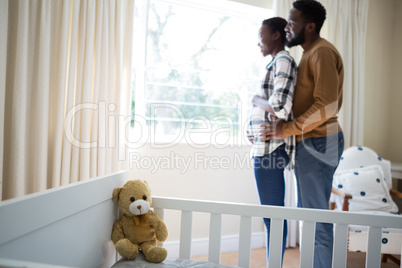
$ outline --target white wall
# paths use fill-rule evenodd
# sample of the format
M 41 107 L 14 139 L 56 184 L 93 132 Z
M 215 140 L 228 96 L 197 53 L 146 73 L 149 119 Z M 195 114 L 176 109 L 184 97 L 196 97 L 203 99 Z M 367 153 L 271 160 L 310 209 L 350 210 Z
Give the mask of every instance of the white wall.
M 392 54 L 388 52 L 393 50 L 392 38 L 394 29 L 390 20 L 393 8 L 393 0 L 387 0 L 383 1 L 370 1 L 369 15 L 367 32 L 366 61 L 365 119 L 365 127 L 364 144 L 383 155 L 387 150 L 387 145 L 389 138 L 389 131 L 384 131 L 390 129 L 389 110 L 389 103 L 393 84 L 391 80 L 392 63 Z
M 391 79 L 393 83 L 391 88 L 390 113 L 390 137 L 387 149 L 390 151 L 386 153 L 388 158 L 395 162 L 402 163 L 402 139 L 401 141 L 402 133 L 402 83 L 400 77 L 402 73 L 402 54 L 401 50 L 402 46 L 402 1 L 398 0 L 395 0 L 395 7 L 393 11 L 393 16 L 394 18 L 392 39 L 393 47 L 392 53 L 393 73 Z
M 398 0 L 371 0 L 370 3 L 367 33 L 366 60 L 366 71 L 365 112 L 365 126 L 364 144 L 378 152 L 381 156 L 395 162 L 402 162 L 402 119 L 402 88 L 400 76 L 402 72 L 402 54 L 400 50 L 402 47 L 402 34 L 401 30 L 402 24 L 402 1 Z

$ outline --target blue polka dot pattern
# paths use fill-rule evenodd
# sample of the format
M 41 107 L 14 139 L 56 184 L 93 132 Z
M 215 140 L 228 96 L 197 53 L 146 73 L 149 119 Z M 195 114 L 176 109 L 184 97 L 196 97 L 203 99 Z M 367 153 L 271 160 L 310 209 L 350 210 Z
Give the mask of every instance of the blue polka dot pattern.
M 378 160 L 381 161 L 382 161 L 382 159 L 379 155 L 378 157 Z
M 339 158 L 342 160 L 345 158 L 343 157 Z
M 387 203 L 387 199 L 385 198 L 384 198 L 381 200 L 385 203 Z
M 382 241 L 383 244 L 387 244 L 388 243 L 388 239 L 387 238 L 383 238 Z
M 359 175 L 359 173 L 358 172 L 354 172 L 354 175 Z
M 376 180 L 379 184 L 381 180 L 380 179 L 380 178 L 377 178 Z
M 342 183 L 341 185 L 340 183 L 338 186 L 339 189 L 342 189 L 343 187 Z
M 363 191 L 361 192 L 360 193 L 361 196 L 365 196 L 367 194 Z
M 360 146 L 359 145 L 357 149 L 360 151 L 362 151 L 364 149 Z

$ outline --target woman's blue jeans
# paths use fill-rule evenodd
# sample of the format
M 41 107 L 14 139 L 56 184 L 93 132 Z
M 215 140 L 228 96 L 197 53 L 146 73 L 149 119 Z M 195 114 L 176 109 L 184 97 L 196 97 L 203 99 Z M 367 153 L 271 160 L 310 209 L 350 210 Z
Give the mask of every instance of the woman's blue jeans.
M 307 138 L 297 143 L 296 148 L 296 155 L 295 172 L 297 181 L 298 199 L 298 207 L 321 209 L 329 209 L 329 201 L 331 192 L 334 173 L 337 167 L 344 148 L 344 139 L 342 131 L 336 134 L 327 137 Z M 328 223 L 316 223 L 315 245 L 314 256 L 314 268 L 324 268 L 332 266 L 333 234 L 333 225 Z
M 255 157 L 254 162 L 254 170 L 257 187 L 261 204 L 265 205 L 284 206 L 285 189 L 284 170 L 290 160 L 285 150 L 285 145 L 283 144 L 270 154 L 259 157 Z M 269 250 L 270 224 L 270 218 L 264 218 L 264 222 L 267 230 L 267 266 L 268 268 Z M 286 247 L 287 229 L 287 222 L 285 219 L 284 224 L 282 258 Z

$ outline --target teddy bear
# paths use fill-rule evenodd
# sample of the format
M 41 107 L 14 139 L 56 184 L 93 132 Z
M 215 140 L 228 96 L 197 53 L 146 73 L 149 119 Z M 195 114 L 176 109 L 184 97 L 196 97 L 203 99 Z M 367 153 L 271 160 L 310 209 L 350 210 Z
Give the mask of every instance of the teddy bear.
M 130 180 L 125 183 L 123 187 L 118 187 L 113 190 L 113 201 L 117 202 L 119 208 L 123 214 L 114 224 L 112 232 L 112 240 L 118 253 L 124 258 L 129 259 L 134 259 L 141 250 L 148 262 L 157 263 L 163 262 L 167 256 L 167 250 L 157 245 L 157 241 L 163 242 L 167 239 L 168 233 L 166 225 L 163 221 L 154 211 L 150 210 L 150 206 L 152 205 L 151 190 L 148 184 L 145 180 Z

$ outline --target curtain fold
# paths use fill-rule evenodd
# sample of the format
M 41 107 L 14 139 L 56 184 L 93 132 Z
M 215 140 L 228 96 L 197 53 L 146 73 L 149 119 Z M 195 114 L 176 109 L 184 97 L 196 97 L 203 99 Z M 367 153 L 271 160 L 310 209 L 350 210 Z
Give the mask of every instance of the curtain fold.
M 288 207 L 297 207 L 297 191 L 296 178 L 293 170 L 291 171 L 285 169 L 285 175 L 284 173 L 285 181 L 285 206 Z M 295 220 L 287 220 L 288 228 L 288 234 L 286 244 L 287 242 L 287 247 L 296 247 L 299 242 L 299 222 Z
M 130 114 L 130 105 L 132 57 L 134 1 L 128 0 L 113 1 L 97 0 L 57 0 L 7 1 L 1 0 L 0 34 L 1 38 L 0 70 L 4 69 L 5 76 L 0 78 L 1 93 L 6 97 L 4 103 L 0 102 L 0 129 L 4 139 L 4 147 L 0 142 L 0 148 L 2 175 L 2 199 L 7 199 L 42 190 L 110 173 L 126 167 L 124 134 L 128 124 L 119 124 L 119 118 L 128 119 Z
M 364 109 L 365 47 L 367 28 L 367 21 L 369 5 L 369 0 L 338 1 L 328 0 L 321 1 L 327 10 L 328 37 L 325 37 L 336 46 L 342 56 L 345 70 L 343 92 L 343 104 L 339 114 L 339 120 L 344 132 L 345 140 L 345 148 L 355 145 L 363 145 L 364 129 Z

